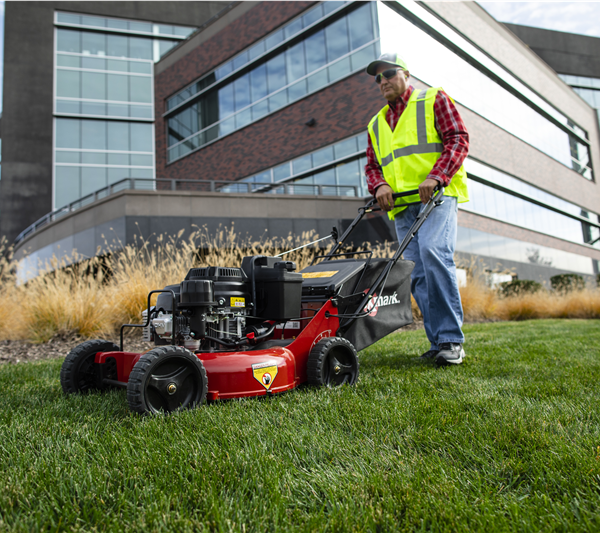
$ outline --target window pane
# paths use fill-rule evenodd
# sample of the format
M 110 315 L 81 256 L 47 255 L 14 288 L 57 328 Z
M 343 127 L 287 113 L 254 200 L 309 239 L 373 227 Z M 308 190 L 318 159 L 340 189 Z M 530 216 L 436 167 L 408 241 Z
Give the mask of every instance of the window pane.
M 108 184 L 116 183 L 125 179 L 129 177 L 129 168 L 108 168 Z
M 106 60 L 101 58 L 95 57 L 81 57 L 81 64 L 82 68 L 100 70 L 106 70 Z
M 306 27 L 320 19 L 323 15 L 322 5 L 320 4 L 313 9 L 307 12 L 302 18 L 304 27 Z
M 251 94 L 252 103 L 268 95 L 267 86 L 267 80 L 266 65 L 262 65 L 250 72 Z
M 55 198 L 54 203 L 56 208 L 62 207 L 74 201 L 80 197 L 80 180 L 79 175 L 80 167 L 70 167 L 56 166 L 55 173 Z
M 100 33 L 86 32 L 82 32 L 82 46 L 81 44 L 83 54 L 98 55 L 106 55 L 106 34 Z
M 117 57 L 128 57 L 128 39 L 126 36 L 114 35 L 107 35 L 107 55 Z
M 106 165 L 106 154 L 101 152 L 81 152 L 81 162 L 84 164 L 97 164 Z
M 55 159 L 57 163 L 80 163 L 80 152 L 70 152 L 57 150 L 55 155 Z
M 107 185 L 106 174 L 106 167 L 81 167 L 81 196 L 84 196 L 104 187 Z
M 131 165 L 136 166 L 152 166 L 153 162 L 153 160 L 152 156 L 148 155 L 142 155 L 132 154 L 131 157 Z
M 233 69 L 236 70 L 247 63 L 248 63 L 249 60 L 248 53 L 247 51 L 241 54 L 235 58 L 233 60 Z
M 372 28 L 373 28 L 371 17 L 371 6 L 366 4 L 348 15 L 348 23 L 350 34 L 350 45 L 351 49 L 357 48 L 374 39 Z
M 81 17 L 81 24 L 87 26 L 102 27 L 106 27 L 106 19 L 100 17 L 90 16 L 85 15 Z
M 106 143 L 106 130 L 107 122 L 99 120 L 81 120 L 82 136 L 82 148 L 87 149 L 96 149 L 103 150 L 107 148 Z
M 141 32 L 152 33 L 152 25 L 151 23 L 135 21 L 129 21 L 129 29 L 133 31 L 137 31 Z
M 325 28 L 327 55 L 328 62 L 331 62 L 349 52 L 348 34 L 347 25 L 347 18 L 342 18 Z
M 134 73 L 148 74 L 152 74 L 152 65 L 151 63 L 136 61 L 129 61 L 129 72 Z M 186 98 L 192 95 L 191 90 L 185 97 Z
M 288 81 L 290 83 L 305 75 L 305 64 L 303 43 L 301 42 L 285 51 L 285 58 Z
M 237 111 L 249 105 L 250 103 L 250 86 L 249 73 L 239 78 L 233 84 L 234 88 L 235 108 Z
M 334 147 L 335 159 L 337 159 L 356 153 L 357 151 L 356 137 L 351 138 L 336 144 Z
M 313 166 L 316 167 L 329 163 L 333 160 L 333 151 L 332 147 L 327 147 L 312 154 L 313 162 Z
M 281 88 L 287 84 L 285 66 L 285 59 L 284 54 L 280 54 L 267 62 L 267 68 L 268 88 L 270 94 Z
M 80 57 L 60 54 L 57 54 L 57 66 L 62 66 L 78 68 L 80 67 Z
M 128 95 L 128 76 L 125 75 L 109 74 L 107 76 L 107 100 L 122 101 L 124 102 L 129 100 Z
M 131 151 L 153 152 L 152 130 L 153 125 L 149 124 L 131 123 Z
M 59 13 L 61 12 L 57 13 L 57 22 L 61 22 L 71 24 L 81 24 L 81 17 L 82 16 L 69 13 Z
M 258 57 L 265 52 L 265 42 L 261 40 L 249 50 L 249 56 L 250 60 L 253 60 Z
M 81 114 L 80 105 L 80 101 L 75 101 L 57 100 L 56 105 L 56 112 L 58 113 Z
M 90 72 L 82 72 L 82 98 L 99 99 L 103 100 L 106 99 L 106 76 L 105 74 Z
M 179 43 L 176 41 L 170 41 L 160 40 L 159 43 L 159 56 L 161 57 L 164 55 L 176 45 Z
M 129 154 L 121 154 L 109 153 L 108 156 L 108 164 L 111 165 L 129 165 L 129 162 L 130 158 Z
M 81 32 L 79 31 L 59 29 L 57 31 L 57 51 L 63 51 L 68 52 L 81 53 Z
M 129 57 L 136 59 L 145 59 L 152 60 L 152 40 L 147 38 L 128 37 L 129 41 Z
M 56 74 L 57 76 L 57 96 L 78 98 L 81 96 L 80 85 L 80 72 L 67 70 L 57 70 Z
M 305 42 L 306 51 L 307 71 L 309 73 L 325 65 L 327 61 L 326 59 L 325 38 L 325 32 L 322 30 L 308 38 Z
M 300 31 L 302 30 L 302 19 L 300 18 L 293 21 L 287 25 L 284 29 L 285 37 L 286 39 L 294 35 Z
M 288 177 L 291 175 L 290 163 L 286 163 L 277 167 L 273 168 L 273 178 L 275 182 L 279 181 Z
M 151 103 L 152 101 L 151 95 L 152 83 L 152 78 L 148 77 L 130 76 L 130 101 L 134 102 L 138 102 Z
M 81 127 L 81 121 L 76 119 L 56 119 L 56 148 L 81 148 L 81 141 L 80 137 Z
M 234 98 L 233 85 L 229 84 L 224 87 L 218 91 L 219 115 L 219 119 L 222 119 L 230 115 L 235 111 L 234 102 Z
M 280 30 L 267 37 L 266 41 L 266 46 L 267 50 L 271 49 L 284 40 L 283 30 Z

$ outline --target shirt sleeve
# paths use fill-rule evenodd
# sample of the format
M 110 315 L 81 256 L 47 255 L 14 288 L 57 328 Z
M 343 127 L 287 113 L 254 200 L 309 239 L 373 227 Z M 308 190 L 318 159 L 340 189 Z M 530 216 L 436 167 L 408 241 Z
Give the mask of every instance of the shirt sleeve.
M 443 151 L 427 177 L 437 179 L 445 187 L 449 185 L 452 178 L 460 168 L 467 155 L 469 147 L 469 135 L 463 120 L 455 105 L 445 92 L 438 91 L 434 105 L 435 126 L 443 142 Z
M 368 190 L 373 196 L 378 187 L 386 182 L 383 176 L 383 172 L 377 160 L 377 158 L 373 148 L 370 135 L 367 135 L 368 143 L 366 151 L 367 162 L 364 169 L 367 183 Z

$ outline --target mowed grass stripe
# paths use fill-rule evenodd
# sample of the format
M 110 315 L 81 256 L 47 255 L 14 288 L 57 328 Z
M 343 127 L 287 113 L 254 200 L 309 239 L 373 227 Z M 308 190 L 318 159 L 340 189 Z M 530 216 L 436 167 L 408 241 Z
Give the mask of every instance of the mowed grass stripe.
M 600 322 L 592 320 L 548 320 L 465 326 L 467 359 L 461 367 L 438 369 L 415 359 L 427 347 L 422 330 L 389 336 L 360 354 L 361 377 L 357 386 L 331 390 L 304 387 L 273 399 L 223 402 L 167 417 L 139 417 L 128 412 L 124 391 L 65 398 L 59 384 L 60 361 L 1 366 L 0 375 L 0 530 L 217 531 L 391 531 L 403 530 L 576 531 L 600 530 Z

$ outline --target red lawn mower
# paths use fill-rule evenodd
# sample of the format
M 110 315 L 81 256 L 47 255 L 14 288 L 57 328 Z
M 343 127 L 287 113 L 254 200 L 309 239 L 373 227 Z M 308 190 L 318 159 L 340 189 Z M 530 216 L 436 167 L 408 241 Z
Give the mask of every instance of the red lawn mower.
M 271 395 L 291 390 L 306 382 L 319 386 L 353 385 L 358 378 L 359 365 L 357 352 L 412 321 L 410 294 L 410 277 L 414 264 L 399 258 L 432 210 L 444 200 L 441 187 L 430 200 L 405 237 L 393 257 L 388 259 L 372 258 L 372 252 L 340 252 L 343 244 L 365 214 L 379 209 L 373 199 L 366 204 L 339 240 L 335 227 L 331 236 L 337 243 L 327 255 L 317 256 L 310 266 L 297 273 L 295 264 L 280 257 L 256 256 L 244 258 L 240 267 L 210 267 L 192 268 L 182 283 L 149 292 L 144 324 L 126 324 L 121 327 L 120 346 L 105 340 L 85 341 L 67 355 L 61 369 L 60 378 L 64 393 L 78 393 L 115 388 L 125 388 L 130 409 L 140 414 L 167 413 L 198 406 L 205 401 Z M 143 328 L 143 340 L 153 341 L 157 347 L 145 353 L 126 352 L 123 348 L 123 329 L 132 327 Z M 417 190 L 393 195 L 399 197 L 414 195 Z M 157 293 L 156 305 L 150 306 L 151 296 Z

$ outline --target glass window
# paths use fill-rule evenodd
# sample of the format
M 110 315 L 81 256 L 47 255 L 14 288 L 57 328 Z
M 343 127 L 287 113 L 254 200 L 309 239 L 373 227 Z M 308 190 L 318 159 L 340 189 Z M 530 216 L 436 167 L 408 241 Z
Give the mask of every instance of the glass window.
M 130 125 L 131 131 L 131 151 L 149 152 L 153 152 L 153 145 L 152 132 L 153 124 L 137 123 L 132 122 Z
M 80 66 L 80 57 L 60 54 L 57 54 L 57 66 L 59 67 L 61 66 L 79 68 Z
M 107 99 L 115 101 L 129 101 L 128 76 L 115 74 L 107 74 Z
M 128 57 L 128 37 L 119 35 L 115 35 L 109 34 L 107 37 L 107 55 L 115 57 Z
M 56 75 L 57 82 L 56 93 L 58 97 L 70 97 L 77 98 L 81 97 L 80 78 L 80 71 L 64 70 L 57 70 Z
M 89 72 L 82 71 L 81 75 L 82 79 L 82 89 L 81 94 L 83 98 L 91 99 L 106 100 L 106 75 L 101 73 Z
M 94 192 L 101 188 L 106 187 L 107 183 L 106 174 L 106 167 L 84 167 L 81 168 L 81 196 L 85 196 Z
M 76 166 L 63 166 L 57 165 L 55 169 L 55 199 L 54 204 L 56 208 L 64 206 L 76 200 L 81 197 L 80 190 L 80 167 Z
M 128 37 L 129 43 L 129 57 L 136 59 L 144 59 L 151 60 L 153 59 L 152 48 L 152 40 L 144 38 Z
M 277 182 L 290 176 L 291 171 L 290 167 L 290 163 L 286 163 L 277 167 L 273 168 L 273 178 L 275 182 Z
M 219 112 L 219 118 L 222 119 L 234 113 L 235 112 L 234 95 L 234 89 L 232 83 L 218 90 Z
M 57 12 L 56 17 L 57 22 L 65 23 L 70 24 L 81 24 L 81 16 L 79 15 L 74 14 L 70 13 L 65 13 Z
M 132 31 L 143 32 L 148 33 L 152 33 L 153 29 L 151 23 L 144 22 L 138 21 L 129 21 L 129 30 Z
M 285 66 L 285 58 L 283 54 L 281 54 L 268 61 L 266 65 L 267 69 L 268 89 L 270 94 L 283 87 L 287 84 Z
M 307 12 L 302 18 L 303 23 L 304 27 L 306 27 L 312 24 L 323 17 L 323 8 L 321 3 L 314 8 Z
M 371 12 L 371 5 L 367 3 L 361 7 L 352 12 L 348 16 L 348 23 L 350 39 L 350 46 L 352 50 L 360 47 L 371 41 L 373 38 Z
M 285 59 L 287 71 L 287 76 L 288 84 L 302 77 L 306 74 L 305 66 L 304 47 L 304 43 L 301 42 L 296 45 L 288 49 L 285 53 Z
M 247 74 L 234 81 L 233 85 L 234 93 L 234 97 L 236 112 L 246 107 L 250 104 L 250 76 L 251 75 Z
M 268 50 L 274 47 L 280 43 L 284 40 L 284 35 L 283 30 L 278 30 L 266 38 L 265 42 L 266 44 L 266 49 Z
M 106 130 L 107 122 L 99 120 L 97 121 L 91 120 L 81 120 L 82 142 L 81 147 L 84 149 L 94 149 L 103 150 L 107 149 L 106 137 Z
M 253 70 L 250 74 L 251 96 L 252 103 L 267 96 L 268 92 L 267 83 L 267 77 L 266 66 L 264 64 Z
M 81 46 L 82 50 L 81 50 L 84 55 L 106 55 L 107 48 L 106 47 L 106 34 L 101 33 L 89 32 L 81 32 L 82 43 Z
M 137 102 L 152 103 L 152 97 L 151 93 L 152 89 L 152 78 L 148 77 L 134 76 L 130 76 L 129 83 L 130 81 L 130 101 Z
M 81 16 L 81 25 L 95 27 L 106 27 L 106 19 L 100 17 L 85 15 Z
M 77 119 L 56 119 L 56 148 L 74 148 L 76 149 L 81 148 L 81 121 Z
M 350 51 L 349 48 L 347 18 L 344 17 L 326 27 L 325 31 L 326 37 L 327 61 L 332 62 Z
M 57 51 L 60 51 L 76 53 L 81 53 L 81 32 L 75 30 L 57 29 Z
M 325 32 L 322 30 L 305 39 L 306 58 L 307 66 L 307 72 L 311 72 L 326 65 L 327 61 L 326 55 L 325 38 Z

